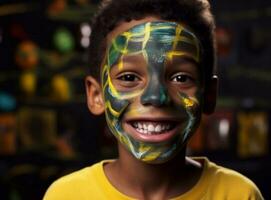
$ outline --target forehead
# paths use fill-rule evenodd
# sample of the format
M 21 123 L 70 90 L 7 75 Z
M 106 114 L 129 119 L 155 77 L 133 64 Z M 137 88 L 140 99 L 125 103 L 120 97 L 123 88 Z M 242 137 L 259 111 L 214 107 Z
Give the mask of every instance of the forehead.
M 198 63 L 199 61 L 199 42 L 197 38 L 194 33 L 187 28 L 181 24 L 175 22 L 163 21 L 146 21 L 132 26 L 127 30 L 118 33 L 110 42 L 108 50 L 109 65 L 113 64 L 118 59 L 120 55 L 133 54 L 142 54 L 158 58 L 155 60 L 159 60 L 158 57 L 162 60 L 166 57 L 171 60 L 173 56 L 183 56 L 188 57 Z

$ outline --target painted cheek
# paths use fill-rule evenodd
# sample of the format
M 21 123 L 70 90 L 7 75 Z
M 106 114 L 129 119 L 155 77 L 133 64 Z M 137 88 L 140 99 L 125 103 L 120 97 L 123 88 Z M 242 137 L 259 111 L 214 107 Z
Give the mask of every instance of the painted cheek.
M 107 118 L 108 125 L 114 134 L 116 134 L 116 132 L 112 127 L 116 126 L 119 122 L 118 122 L 121 115 L 123 111 L 127 106 L 129 103 L 129 102 L 124 100 L 120 100 L 117 98 L 119 94 L 117 92 L 112 84 L 109 83 L 111 83 L 110 79 L 109 74 L 110 69 L 108 65 L 105 65 L 104 68 L 102 75 L 103 95 L 104 95 L 106 111 L 106 120 Z
M 182 106 L 187 110 L 191 110 L 198 109 L 200 106 L 200 102 L 197 97 L 188 96 L 187 94 L 180 92 L 179 91 L 178 96 L 179 100 Z
M 109 87 L 110 86 L 106 86 L 105 90 L 104 91 L 104 96 L 106 103 L 106 107 L 115 117 L 119 117 L 121 113 L 122 113 L 124 109 L 129 103 L 129 101 L 125 100 L 121 100 L 113 96 Z

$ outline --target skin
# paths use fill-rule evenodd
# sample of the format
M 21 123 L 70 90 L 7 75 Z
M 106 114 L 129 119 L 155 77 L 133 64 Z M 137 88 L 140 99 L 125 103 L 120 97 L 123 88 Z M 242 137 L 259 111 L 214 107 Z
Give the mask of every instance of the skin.
M 95 79 L 87 76 L 86 85 L 88 101 L 88 107 L 93 114 L 100 114 L 106 111 L 107 121 L 112 133 L 118 138 L 119 158 L 115 161 L 104 166 L 105 172 L 110 182 L 120 191 L 129 196 L 142 199 L 165 199 L 182 194 L 190 189 L 196 183 L 200 176 L 202 167 L 201 164 L 185 157 L 186 142 L 189 137 L 197 126 L 203 109 L 203 103 L 205 95 L 210 100 L 213 95 L 203 94 L 209 91 L 203 90 L 200 70 L 197 64 L 200 61 L 197 50 L 189 54 L 185 51 L 187 55 L 179 54 L 174 56 L 170 56 L 172 52 L 168 49 L 164 50 L 161 58 L 161 52 L 155 53 L 155 50 L 162 49 L 151 45 L 157 45 L 157 43 L 148 43 L 148 40 L 143 40 L 146 44 L 150 46 L 149 50 L 154 53 L 150 53 L 146 56 L 142 51 L 138 53 L 131 53 L 124 52 L 120 55 L 114 57 L 112 47 L 119 38 L 121 34 L 126 33 L 134 28 L 153 21 L 153 25 L 163 21 L 158 18 L 154 17 L 147 17 L 140 20 L 133 20 L 129 22 L 123 22 L 108 35 L 107 40 L 108 46 L 106 56 L 102 66 L 102 84 L 97 83 Z M 132 120 L 147 120 L 149 121 L 166 120 L 178 122 L 176 127 L 172 136 L 166 139 L 151 137 L 147 137 L 141 134 L 137 134 L 129 123 Z M 139 150 L 143 144 L 143 149 L 148 148 L 146 156 L 138 156 Z M 170 25 L 170 22 L 164 22 L 164 25 Z M 118 126 L 122 129 L 116 129 L 116 122 Z M 196 41 L 193 45 L 197 47 Z M 135 50 L 136 46 L 130 49 Z M 171 148 L 174 146 L 178 148 Z

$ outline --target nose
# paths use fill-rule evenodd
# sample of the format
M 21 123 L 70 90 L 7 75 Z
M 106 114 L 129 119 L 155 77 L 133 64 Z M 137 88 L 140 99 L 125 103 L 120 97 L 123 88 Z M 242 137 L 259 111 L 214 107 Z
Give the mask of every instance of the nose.
M 167 90 L 159 80 L 151 80 L 148 86 L 145 90 L 141 97 L 141 104 L 144 105 L 152 105 L 158 107 L 165 105 L 169 100 L 167 92 Z

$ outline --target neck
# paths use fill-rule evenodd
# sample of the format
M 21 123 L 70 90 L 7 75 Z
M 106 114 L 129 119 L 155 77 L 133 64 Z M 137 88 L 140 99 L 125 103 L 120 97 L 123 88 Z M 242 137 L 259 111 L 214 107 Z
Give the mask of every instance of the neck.
M 126 173 L 128 177 L 131 177 L 131 179 L 135 179 L 141 183 L 141 184 L 145 184 L 145 182 L 147 187 L 151 184 L 156 184 L 165 181 L 161 179 L 167 179 L 169 178 L 176 173 L 177 169 L 183 168 L 185 165 L 185 153 L 181 152 L 178 156 L 171 160 L 167 162 L 160 164 L 150 164 L 137 159 L 132 155 L 130 153 L 119 151 L 120 152 L 118 161 L 121 168 Z M 161 181 L 156 182 L 157 179 Z M 126 151 L 126 149 L 123 150 Z
M 110 166 L 108 166 L 107 174 L 109 179 L 114 186 L 124 193 L 130 196 L 136 197 L 142 199 L 166 199 L 170 197 L 179 195 L 189 189 L 190 185 L 187 180 L 193 180 L 193 176 L 191 179 L 191 172 L 193 172 L 185 157 L 185 148 L 177 155 L 169 161 L 161 164 L 149 164 L 141 161 L 137 159 L 132 155 L 124 148 L 119 144 L 119 159 Z

